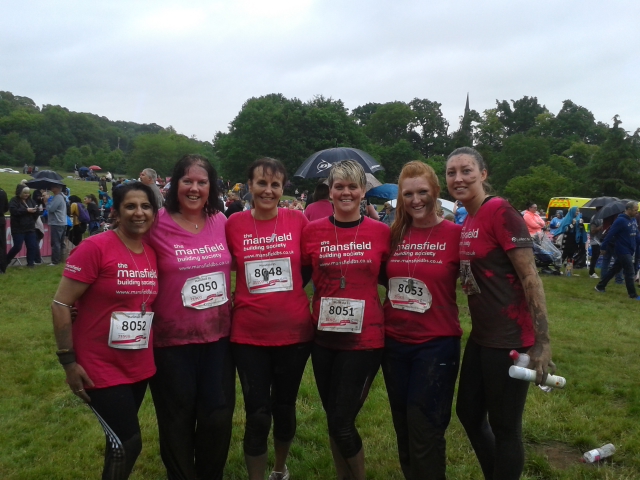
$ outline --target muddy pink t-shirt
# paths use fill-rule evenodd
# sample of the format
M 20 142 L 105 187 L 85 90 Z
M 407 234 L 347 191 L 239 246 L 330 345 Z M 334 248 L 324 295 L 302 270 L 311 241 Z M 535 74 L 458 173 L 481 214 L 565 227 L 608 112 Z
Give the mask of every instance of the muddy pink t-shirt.
M 312 341 L 315 334 L 307 295 L 302 286 L 300 241 L 303 228 L 309 223 L 300 211 L 286 209 L 278 209 L 277 220 L 254 220 L 250 210 L 232 215 L 227 221 L 226 232 L 229 248 L 237 263 L 235 301 L 231 332 L 231 342 L 263 346 L 279 346 Z
M 432 296 L 432 304 L 426 312 L 410 311 L 393 307 L 388 297 L 384 304 L 386 336 L 400 342 L 412 344 L 422 343 L 438 337 L 449 336 L 460 337 L 462 333 L 458 316 L 458 309 L 456 301 L 456 282 L 459 275 L 459 243 L 461 226 L 445 220 L 433 227 L 427 229 L 411 227 L 390 257 L 386 265 L 387 278 L 412 278 L 423 282 Z
M 534 333 L 532 320 L 524 292 L 523 286 L 507 253 L 511 248 L 532 248 L 532 240 L 522 216 L 504 199 L 495 196 L 485 202 L 475 215 L 468 214 L 463 225 L 460 240 L 460 266 L 463 289 L 467 292 L 472 324 L 471 338 L 480 345 L 495 348 L 513 348 L 528 347 L 534 344 Z
M 204 309 L 196 309 L 183 305 L 183 291 L 186 283 L 189 279 L 217 272 L 221 272 L 226 284 L 226 295 L 230 300 L 230 278 L 231 256 L 227 246 L 225 234 L 226 217 L 221 213 L 209 217 L 199 234 L 192 234 L 176 223 L 165 209 L 160 209 L 150 231 L 146 234 L 145 239 L 155 250 L 157 255 L 160 287 L 155 306 L 154 331 L 154 347 L 163 347 L 214 342 L 230 335 L 230 301 L 220 305 Z
M 129 251 L 114 231 L 110 231 L 84 239 L 69 255 L 63 275 L 67 278 L 91 285 L 74 305 L 78 308 L 78 314 L 72 328 L 74 348 L 78 364 L 83 367 L 97 388 L 102 388 L 138 382 L 154 375 L 155 367 L 152 348 L 124 350 L 108 346 L 112 312 L 125 311 L 141 312 L 141 303 L 146 301 L 146 312 L 157 309 L 154 303 L 158 289 L 157 269 L 155 252 L 146 244 L 144 253 L 137 254 Z M 153 327 L 148 344 L 152 345 Z

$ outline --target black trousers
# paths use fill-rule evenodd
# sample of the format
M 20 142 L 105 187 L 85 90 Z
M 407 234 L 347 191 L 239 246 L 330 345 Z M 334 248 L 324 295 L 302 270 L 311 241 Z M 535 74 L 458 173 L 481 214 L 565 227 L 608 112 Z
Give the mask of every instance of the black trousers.
M 138 416 L 138 412 L 144 398 L 148 382 L 144 380 L 133 384 L 123 385 L 85 391 L 91 400 L 89 406 L 95 414 L 104 430 L 106 439 L 105 458 L 102 476 L 102 480 L 121 480 L 128 479 L 142 448 L 142 443 Z
M 289 442 L 294 438 L 296 430 L 296 402 L 299 388 L 311 350 L 312 342 L 282 346 L 258 346 L 232 343 L 232 350 L 244 396 L 246 419 L 244 439 L 244 452 L 251 456 L 258 456 L 267 452 L 267 441 L 273 417 L 274 438 L 282 442 Z
M 231 355 L 228 337 L 215 342 L 153 349 L 157 372 L 150 383 L 158 421 L 160 452 L 169 480 L 222 480 L 231 437 L 233 412 L 235 405 L 235 370 Z

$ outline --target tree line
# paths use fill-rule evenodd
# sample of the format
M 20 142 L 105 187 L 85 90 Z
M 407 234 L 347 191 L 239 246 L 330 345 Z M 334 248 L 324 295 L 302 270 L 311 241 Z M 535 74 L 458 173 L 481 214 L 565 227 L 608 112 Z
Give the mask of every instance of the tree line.
M 224 177 L 235 182 L 244 180 L 247 166 L 258 157 L 269 156 L 282 160 L 290 175 L 315 151 L 338 146 L 350 146 L 367 151 L 386 168 L 377 175 L 382 182 L 396 182 L 400 170 L 407 161 L 420 160 L 432 165 L 444 183 L 445 156 L 457 147 L 471 145 L 483 153 L 489 169 L 489 179 L 495 193 L 507 197 L 519 209 L 529 200 L 545 206 L 551 196 L 617 196 L 621 198 L 640 198 L 640 128 L 632 133 L 625 131 L 618 116 L 613 117 L 611 125 L 596 120 L 588 109 L 566 99 L 558 113 L 552 113 L 534 97 L 525 96 L 517 100 L 496 100 L 496 106 L 481 113 L 467 107 L 461 114 L 459 129 L 451 131 L 437 101 L 416 98 L 410 102 L 368 103 L 349 111 L 340 100 L 317 96 L 308 101 L 273 94 L 247 99 L 226 132 L 218 132 L 210 143 L 181 135 L 171 127 L 109 120 L 92 114 L 76 113 L 59 106 L 46 105 L 40 108 L 29 98 L 0 91 L 0 164 L 20 166 L 26 163 L 70 170 L 75 163 L 98 164 L 105 170 L 136 175 L 141 168 L 153 167 L 162 175 L 169 175 L 176 160 L 185 153 L 200 153 L 210 158 Z M 296 186 L 311 187 L 313 183 L 292 179 Z

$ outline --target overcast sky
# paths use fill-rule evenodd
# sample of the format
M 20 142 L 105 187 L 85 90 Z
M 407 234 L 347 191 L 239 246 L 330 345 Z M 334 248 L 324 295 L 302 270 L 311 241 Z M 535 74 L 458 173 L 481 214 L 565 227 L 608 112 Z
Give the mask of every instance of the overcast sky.
M 479 112 L 495 107 L 495 101 L 534 96 L 555 115 L 566 98 L 590 110 L 597 120 L 610 124 L 613 116 L 619 113 L 625 129 L 632 132 L 640 126 L 640 1 L 604 1 L 428 0 L 363 1 L 311 0 L 136 1 L 132 0 L 86 1 L 0 0 L 0 89 L 31 98 L 39 105 L 57 103 L 73 111 L 94 113 L 112 119 L 172 126 L 180 133 L 210 141 L 217 130 L 225 132 L 248 98 L 274 93 L 307 101 L 318 95 L 342 100 L 349 110 L 369 102 L 409 101 L 417 97 L 439 102 L 452 130 L 456 129 L 469 91 L 471 107 Z

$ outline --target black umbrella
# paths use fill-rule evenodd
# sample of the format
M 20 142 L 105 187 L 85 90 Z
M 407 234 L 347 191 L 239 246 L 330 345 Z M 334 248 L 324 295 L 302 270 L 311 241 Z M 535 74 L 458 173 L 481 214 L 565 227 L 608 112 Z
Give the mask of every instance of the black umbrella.
M 373 173 L 384 169 L 371 155 L 359 149 L 344 147 L 323 150 L 315 153 L 308 157 L 293 176 L 303 178 L 318 178 L 327 177 L 331 166 L 335 163 L 344 160 L 355 160 L 363 167 L 366 173 Z
M 51 170 L 42 170 L 33 174 L 32 177 L 35 179 L 47 179 L 59 181 L 63 180 L 63 177 L 56 172 Z
M 612 197 L 602 196 L 604 197 L 600 197 L 594 198 L 587 202 L 584 206 L 585 207 L 603 207 L 608 204 L 620 200 L 616 197 Z
M 61 181 L 53 179 L 44 178 L 42 179 L 34 179 L 26 182 L 26 185 L 31 188 L 38 189 L 49 189 L 52 185 L 56 185 L 64 187 L 65 186 Z
M 593 216 L 591 222 L 594 219 L 605 219 L 614 215 L 618 215 L 626 210 L 626 204 L 631 200 L 619 200 L 609 203 L 603 207 Z

